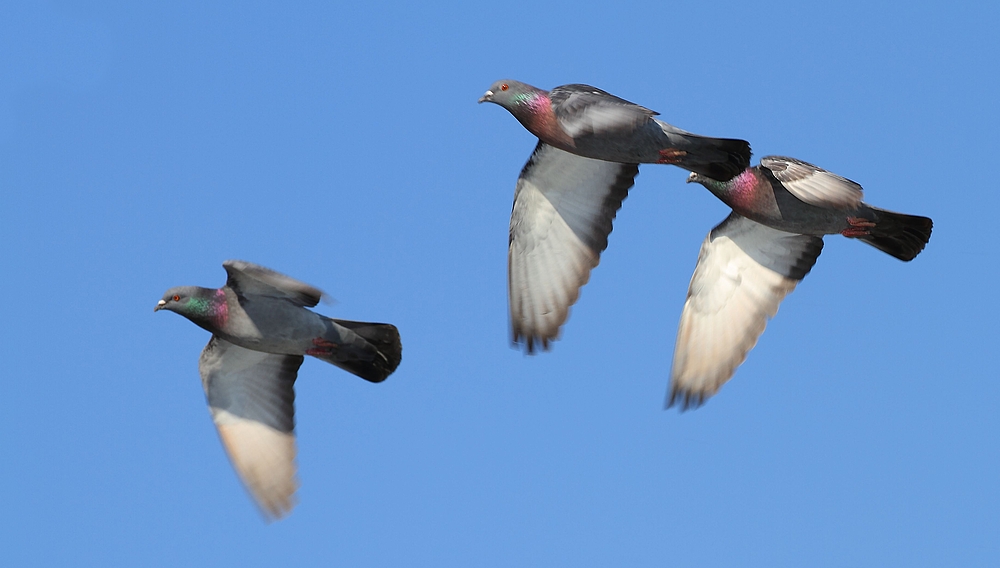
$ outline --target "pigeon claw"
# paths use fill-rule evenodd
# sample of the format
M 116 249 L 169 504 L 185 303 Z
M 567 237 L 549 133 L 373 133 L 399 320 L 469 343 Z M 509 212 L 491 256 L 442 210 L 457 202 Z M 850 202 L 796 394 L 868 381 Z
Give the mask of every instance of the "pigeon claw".
M 847 222 L 849 223 L 850 227 L 842 231 L 841 234 L 846 237 L 855 238 L 869 235 L 870 233 L 869 229 L 875 227 L 875 223 L 863 218 L 855 217 L 848 217 Z
M 680 162 L 683 157 L 687 155 L 686 151 L 671 148 L 659 150 L 659 158 L 656 163 L 661 164 L 676 164 Z

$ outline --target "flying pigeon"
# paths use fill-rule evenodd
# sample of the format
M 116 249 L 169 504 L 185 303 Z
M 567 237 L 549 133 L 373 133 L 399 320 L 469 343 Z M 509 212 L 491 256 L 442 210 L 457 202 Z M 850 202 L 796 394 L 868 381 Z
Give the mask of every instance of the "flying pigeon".
M 713 179 L 729 180 L 749 166 L 751 153 L 749 143 L 743 140 L 709 138 L 689 133 L 654 118 L 658 113 L 587 85 L 565 85 L 548 92 L 517 81 L 505 80 L 494 83 L 478 102 L 492 102 L 505 108 L 540 141 L 521 173 L 516 186 L 510 229 L 508 282 L 513 344 L 522 344 L 528 353 L 533 353 L 536 345 L 548 350 L 550 340 L 556 339 L 570 309 L 606 246 L 613 220 L 638 172 L 638 163 L 673 164 Z
M 682 409 L 699 406 L 729 380 L 763 333 L 767 320 L 774 316 L 782 299 L 810 272 L 823 247 L 822 235 L 837 233 L 861 240 L 901 260 L 910 261 L 921 252 L 931 236 L 931 218 L 901 214 L 872 207 L 862 202 L 862 188 L 857 183 L 802 161 L 786 157 L 768 156 L 757 166 L 724 183 L 693 172 L 687 182 L 699 182 L 734 210 L 726 220 L 712 230 L 703 242 L 682 313 L 675 348 L 667 407 L 679 402 Z
M 737 175 L 750 165 L 751 147 L 746 140 L 710 138 L 690 133 L 654 118 L 658 113 L 589 85 L 577 84 L 559 86 L 547 92 L 527 84 L 511 80 L 502 80 L 494 83 L 478 101 L 496 103 L 508 110 L 524 127 L 546 144 L 582 157 L 621 163 L 648 163 L 671 164 L 724 182 Z
M 329 319 L 305 308 L 316 306 L 323 296 L 323 291 L 261 266 L 231 259 L 222 264 L 228 275 L 226 285 L 218 289 L 187 286 L 170 288 L 153 309 L 174 311 L 214 334 L 201 354 L 199 368 L 207 400 L 222 442 L 238 474 L 268 519 L 282 518 L 295 506 L 294 494 L 298 486 L 295 463 L 296 451 L 294 429 L 294 383 L 305 354 L 318 358 L 374 383 L 381 382 L 395 370 L 401 359 L 401 342 L 395 325 Z

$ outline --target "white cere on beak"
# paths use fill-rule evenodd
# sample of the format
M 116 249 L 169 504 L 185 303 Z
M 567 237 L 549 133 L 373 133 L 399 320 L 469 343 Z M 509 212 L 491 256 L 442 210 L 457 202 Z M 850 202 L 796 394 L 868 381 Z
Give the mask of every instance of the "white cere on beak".
M 159 300 L 154 311 L 156 311 L 162 308 L 166 305 L 166 301 L 161 299 L 162 300 Z
M 487 90 L 481 98 L 477 101 L 481 103 L 491 99 L 494 94 L 495 93 L 491 90 Z

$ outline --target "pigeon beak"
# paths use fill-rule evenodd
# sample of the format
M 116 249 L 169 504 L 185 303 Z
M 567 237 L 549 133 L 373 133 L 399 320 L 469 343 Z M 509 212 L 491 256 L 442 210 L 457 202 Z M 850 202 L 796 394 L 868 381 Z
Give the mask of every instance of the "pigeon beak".
M 158 311 L 162 309 L 163 309 L 166 304 L 167 303 L 163 300 L 159 300 L 157 304 L 154 309 L 154 312 Z
M 698 174 L 691 172 L 687 179 L 686 178 L 686 183 L 692 183 L 692 182 L 696 181 Z
M 484 94 L 483 96 L 478 99 L 478 103 L 488 102 L 491 101 L 494 94 L 492 90 L 487 90 Z

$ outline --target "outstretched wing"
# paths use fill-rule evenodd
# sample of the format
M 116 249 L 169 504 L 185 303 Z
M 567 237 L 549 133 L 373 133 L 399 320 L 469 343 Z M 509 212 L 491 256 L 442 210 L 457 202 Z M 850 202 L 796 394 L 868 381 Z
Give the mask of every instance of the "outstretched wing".
M 235 290 L 239 294 L 259 295 L 287 299 L 300 306 L 309 307 L 317 305 L 324 295 L 322 291 L 314 287 L 262 266 L 239 260 L 228 260 L 223 263 L 228 275 L 227 286 Z
M 630 132 L 635 130 L 648 122 L 650 118 L 658 114 L 654 111 L 620 98 L 595 87 L 579 84 L 572 84 L 554 88 L 550 93 L 551 104 L 558 121 L 567 134 L 573 138 L 581 136 L 613 133 Z
M 697 265 L 690 284 L 677 335 L 667 407 L 680 400 L 682 409 L 699 406 L 729 380 L 763 333 L 768 319 L 774 316 L 781 301 L 811 269 L 823 247 L 822 237 L 781 232 L 747 219 L 734 213 L 711 231 L 702 245 Z
M 298 486 L 295 461 L 296 451 L 294 428 L 294 382 L 304 356 L 272 354 L 245 349 L 213 336 L 201 355 L 199 368 L 208 403 L 221 440 L 237 473 L 260 507 L 269 518 L 281 518 L 294 507 L 294 494 Z
M 599 263 L 599 255 L 607 246 L 613 220 L 638 172 L 638 166 L 590 159 L 574 155 L 540 142 L 523 170 L 517 183 L 510 225 L 508 280 L 513 343 L 524 343 L 528 352 L 532 353 L 536 344 L 548 349 L 548 342 L 558 336 L 560 327 L 568 317 L 569 307 L 578 299 L 579 289 L 588 281 L 590 272 Z
M 859 184 L 811 164 L 793 158 L 778 156 L 768 156 L 761 159 L 760 166 L 767 169 L 788 191 L 803 202 L 820 207 L 847 210 L 858 209 L 863 198 L 863 189 Z

